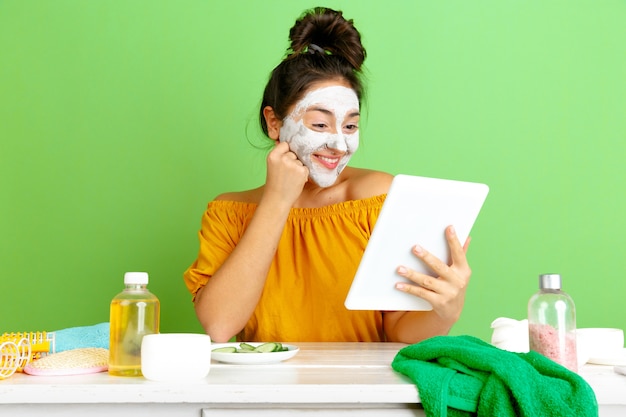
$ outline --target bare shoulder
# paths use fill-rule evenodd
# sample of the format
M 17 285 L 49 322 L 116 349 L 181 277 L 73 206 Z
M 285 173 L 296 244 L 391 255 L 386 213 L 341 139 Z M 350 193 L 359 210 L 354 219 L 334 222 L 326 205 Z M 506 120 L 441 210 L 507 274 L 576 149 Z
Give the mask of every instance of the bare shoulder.
M 394 177 L 393 175 L 385 172 L 367 169 L 357 168 L 350 168 L 348 180 L 349 184 L 348 188 L 348 192 L 350 199 L 363 199 L 387 193 Z
M 214 200 L 225 201 L 231 201 L 247 203 L 258 203 L 262 194 L 262 187 L 259 188 L 248 190 L 243 191 L 229 192 L 218 195 Z

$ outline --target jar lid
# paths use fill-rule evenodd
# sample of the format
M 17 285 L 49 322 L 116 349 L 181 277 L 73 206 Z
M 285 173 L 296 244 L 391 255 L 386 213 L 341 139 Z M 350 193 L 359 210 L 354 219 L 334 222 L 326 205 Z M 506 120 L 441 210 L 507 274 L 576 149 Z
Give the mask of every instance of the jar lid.
M 148 273 L 144 272 L 126 272 L 124 276 L 124 284 L 129 285 L 127 284 L 134 285 L 147 285 L 149 281 L 149 277 Z
M 548 289 L 561 290 L 561 278 L 560 274 L 556 274 L 550 273 L 552 274 L 543 274 L 539 275 L 539 289 Z

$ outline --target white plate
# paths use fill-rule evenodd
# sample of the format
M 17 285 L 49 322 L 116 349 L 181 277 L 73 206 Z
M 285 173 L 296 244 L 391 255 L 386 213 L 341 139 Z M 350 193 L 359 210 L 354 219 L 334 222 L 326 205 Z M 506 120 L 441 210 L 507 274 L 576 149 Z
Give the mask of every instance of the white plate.
M 238 348 L 240 346 L 240 342 L 235 342 L 233 343 L 215 343 L 211 345 L 211 358 L 217 361 L 232 364 L 268 364 L 281 362 L 291 358 L 297 354 L 299 350 L 298 346 L 287 344 L 283 344 L 283 347 L 287 348 L 287 351 L 278 352 L 256 353 L 233 353 L 215 352 L 212 350 L 223 347 L 234 347 Z M 255 347 L 264 343 L 245 342 Z
M 607 365 L 626 366 L 626 349 L 622 349 L 622 350 L 615 354 L 610 356 L 594 357 L 590 358 L 587 363 L 601 365 Z

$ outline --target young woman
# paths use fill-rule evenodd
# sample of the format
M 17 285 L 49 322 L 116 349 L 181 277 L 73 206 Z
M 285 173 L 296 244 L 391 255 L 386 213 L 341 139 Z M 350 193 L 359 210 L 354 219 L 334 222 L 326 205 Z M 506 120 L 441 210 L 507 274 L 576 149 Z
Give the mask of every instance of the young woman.
M 224 342 L 235 336 L 242 341 L 391 341 L 414 343 L 432 336 L 446 334 L 458 319 L 463 308 L 465 291 L 471 273 L 464 251 L 451 226 L 445 231 L 451 254 L 449 266 L 416 244 L 412 252 L 436 272 L 437 278 L 420 274 L 399 264 L 397 272 L 417 285 L 398 284 L 397 289 L 425 299 L 433 305 L 433 310 L 425 312 L 385 311 L 349 311 L 344 306 L 344 301 L 392 179 L 390 174 L 346 166 L 359 144 L 359 109 L 363 89 L 360 78 L 360 70 L 366 55 L 357 30 L 339 11 L 318 7 L 303 14 L 290 31 L 291 47 L 288 55 L 273 71 L 265 89 L 260 115 L 262 130 L 276 144 L 268 154 L 266 183 L 260 187 L 247 191 L 222 194 L 209 204 L 203 217 L 198 258 L 184 274 L 186 285 L 193 295 L 196 313 L 203 327 L 215 342 Z

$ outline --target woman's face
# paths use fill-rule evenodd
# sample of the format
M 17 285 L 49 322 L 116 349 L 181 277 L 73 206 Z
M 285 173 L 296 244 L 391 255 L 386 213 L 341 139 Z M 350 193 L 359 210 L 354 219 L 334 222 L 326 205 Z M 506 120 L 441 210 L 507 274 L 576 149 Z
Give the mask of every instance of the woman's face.
M 314 84 L 300 101 L 296 103 L 290 113 L 283 121 L 279 134 L 279 141 L 288 143 L 291 151 L 295 153 L 300 161 L 309 169 L 311 180 L 321 187 L 327 187 L 333 185 L 341 172 L 359 146 L 359 134 L 358 130 L 359 114 L 359 101 L 355 92 L 344 83 L 337 81 Z

